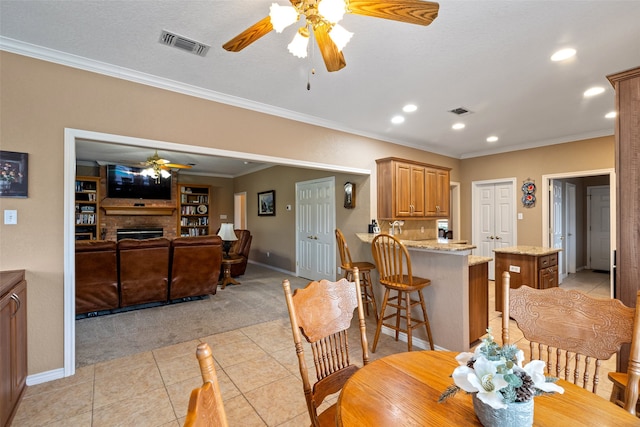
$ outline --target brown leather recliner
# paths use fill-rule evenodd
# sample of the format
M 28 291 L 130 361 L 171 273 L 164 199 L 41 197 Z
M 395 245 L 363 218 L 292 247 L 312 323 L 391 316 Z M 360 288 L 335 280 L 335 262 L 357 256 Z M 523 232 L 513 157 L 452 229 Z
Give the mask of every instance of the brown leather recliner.
M 118 272 L 117 268 L 116 241 L 83 240 L 76 242 L 75 260 L 76 314 L 83 314 L 105 310 L 115 309 L 119 307 Z
M 162 237 L 142 240 L 130 239 L 123 239 L 118 242 L 119 268 L 121 292 L 121 307 L 156 302 L 166 302 L 168 298 L 168 286 L 170 243 L 169 239 Z
M 230 251 L 230 254 L 240 255 L 243 259 L 243 262 L 236 264 L 232 264 L 230 268 L 230 273 L 233 278 L 244 274 L 245 273 L 251 245 L 252 237 L 249 230 L 243 229 L 235 229 L 234 231 L 238 239 L 233 245 Z
M 215 235 L 187 237 L 174 238 L 171 243 L 171 279 L 169 289 L 169 300 L 177 299 L 216 293 L 221 266 L 222 252 L 222 241 L 220 237 Z

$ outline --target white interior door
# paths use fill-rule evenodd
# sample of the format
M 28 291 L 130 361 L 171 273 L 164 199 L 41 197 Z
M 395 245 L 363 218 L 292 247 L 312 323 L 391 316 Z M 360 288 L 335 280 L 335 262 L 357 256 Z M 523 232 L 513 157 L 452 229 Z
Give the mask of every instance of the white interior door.
M 327 279 L 332 281 L 336 279 L 335 224 L 335 179 L 333 177 L 325 179 L 308 181 L 296 183 L 296 231 L 297 275 L 310 280 L 316 280 Z
M 589 226 L 588 230 L 589 238 L 589 243 L 588 247 L 589 251 L 590 268 L 594 270 L 610 271 L 611 262 L 610 257 L 610 191 L 609 186 L 594 186 L 587 188 L 587 192 L 589 201 Z
M 476 247 L 474 254 L 494 259 L 495 255 L 493 251 L 495 248 L 513 246 L 515 241 L 515 206 L 513 192 L 514 180 L 504 182 L 473 183 L 472 209 L 473 213 L 473 243 Z M 489 279 L 494 281 L 494 261 L 489 262 Z
M 565 242 L 567 266 L 567 274 L 576 274 L 576 192 L 576 186 L 570 183 L 566 183 L 566 235 Z

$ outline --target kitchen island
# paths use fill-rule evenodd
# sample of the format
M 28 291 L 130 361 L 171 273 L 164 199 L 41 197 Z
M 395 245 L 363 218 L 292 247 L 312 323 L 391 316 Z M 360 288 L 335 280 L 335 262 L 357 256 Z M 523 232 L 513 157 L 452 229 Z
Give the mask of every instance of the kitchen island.
M 562 249 L 534 246 L 514 246 L 494 249 L 495 254 L 495 311 L 502 311 L 502 274 L 506 271 L 510 273 L 510 288 L 514 289 L 524 285 L 539 289 L 545 289 L 558 286 L 558 254 Z
M 486 264 L 491 258 L 470 257 L 471 251 L 476 247 L 463 241 L 441 239 L 421 240 L 407 240 L 399 238 L 409 251 L 412 265 L 412 271 L 415 276 L 431 279 L 431 284 L 423 290 L 434 342 L 437 349 L 444 349 L 452 351 L 468 351 L 470 347 L 470 323 L 478 321 L 470 318 L 470 266 Z M 426 333 L 423 329 L 415 329 L 413 337 L 414 344 L 424 348 L 429 348 Z M 355 233 L 363 243 L 371 244 L 375 234 L 363 233 Z M 382 294 L 381 286 L 376 286 L 377 293 Z M 378 275 L 377 270 L 373 270 L 371 275 Z M 477 301 L 477 298 L 472 298 L 472 302 Z M 374 283 L 378 280 L 375 276 Z

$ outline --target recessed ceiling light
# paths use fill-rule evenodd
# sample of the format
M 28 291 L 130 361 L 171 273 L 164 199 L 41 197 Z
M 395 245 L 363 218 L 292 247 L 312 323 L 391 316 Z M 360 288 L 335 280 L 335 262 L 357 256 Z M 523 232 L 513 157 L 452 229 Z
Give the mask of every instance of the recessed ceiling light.
M 392 117 L 391 122 L 394 124 L 400 124 L 404 122 L 405 120 L 406 119 L 402 116 L 399 115 Z
M 403 111 L 408 113 L 413 112 L 414 112 L 417 110 L 417 106 L 413 104 L 408 104 L 403 107 Z
M 496 142 L 498 141 L 498 137 L 496 136 L 491 136 L 487 138 L 486 141 L 490 143 Z
M 617 115 L 618 114 L 614 111 L 610 112 L 605 115 L 605 118 L 611 119 L 616 117 Z
M 456 123 L 452 125 L 452 129 L 456 130 L 460 130 L 466 127 L 464 123 Z
M 567 48 L 556 51 L 550 58 L 553 62 L 562 61 L 572 57 L 576 54 L 576 50 L 572 48 Z
M 606 90 L 602 87 L 598 86 L 594 87 L 593 87 L 585 91 L 583 95 L 585 97 L 590 97 L 598 95 L 604 92 Z

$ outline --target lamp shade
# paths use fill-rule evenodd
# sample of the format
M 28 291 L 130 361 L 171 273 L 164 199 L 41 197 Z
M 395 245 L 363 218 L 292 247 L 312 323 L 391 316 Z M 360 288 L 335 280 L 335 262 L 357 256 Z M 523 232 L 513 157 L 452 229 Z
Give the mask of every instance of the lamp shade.
M 218 231 L 218 236 L 220 236 L 223 241 L 236 241 L 237 237 L 234 231 L 234 224 L 232 223 L 222 223 L 219 232 Z

